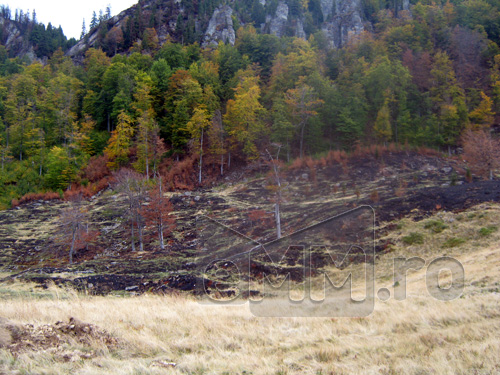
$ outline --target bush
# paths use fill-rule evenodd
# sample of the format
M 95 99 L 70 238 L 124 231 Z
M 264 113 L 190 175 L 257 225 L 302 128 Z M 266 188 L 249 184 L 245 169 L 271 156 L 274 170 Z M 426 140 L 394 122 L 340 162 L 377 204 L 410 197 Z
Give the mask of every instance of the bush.
M 497 231 L 498 229 L 498 227 L 496 226 L 487 226 L 489 227 L 484 227 L 479 230 L 479 234 L 484 237 L 488 236 Z
M 439 220 L 430 220 L 426 222 L 424 226 L 425 229 L 428 229 L 435 233 L 440 233 L 449 227 L 441 221 Z
M 19 199 L 20 200 L 15 199 L 11 202 L 13 207 L 17 206 L 21 204 L 28 203 L 34 201 L 38 201 L 42 200 L 45 201 L 56 200 L 60 200 L 61 198 L 60 194 L 59 194 L 55 192 L 47 192 L 43 193 L 30 193 L 26 194 Z
M 453 237 L 444 242 L 442 247 L 445 248 L 451 248 L 459 246 L 467 241 L 464 240 L 464 239 L 456 237 Z
M 408 235 L 402 238 L 402 240 L 405 244 L 409 245 L 418 244 L 423 244 L 424 242 L 424 238 L 423 234 L 414 232 L 413 232 Z

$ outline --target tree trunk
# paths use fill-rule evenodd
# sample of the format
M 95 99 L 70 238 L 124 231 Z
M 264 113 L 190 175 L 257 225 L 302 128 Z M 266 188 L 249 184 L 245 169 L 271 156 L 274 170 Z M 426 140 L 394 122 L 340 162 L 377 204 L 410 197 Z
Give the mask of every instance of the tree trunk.
M 159 236 L 160 246 L 163 251 L 165 249 L 163 231 L 163 227 L 162 214 L 161 209 L 159 213 L 158 211 L 159 217 L 159 224 L 158 228 L 159 232 Z M 165 197 L 163 197 L 162 186 L 162 181 L 160 176 L 159 181 L 159 189 L 160 195 L 159 199 L 161 200 Z
M 223 176 L 224 170 L 223 171 L 224 156 L 225 155 L 221 154 L 221 164 L 220 166 L 221 176 Z
M 275 206 L 275 215 L 276 227 L 277 239 L 280 239 L 281 237 L 281 231 L 280 212 L 280 208 L 279 203 L 276 203 Z
M 75 228 L 74 230 L 73 228 L 72 241 L 69 256 L 69 260 L 70 264 L 73 264 L 73 260 L 74 248 L 76 240 L 76 238 L 77 228 Z
M 140 218 L 138 218 L 137 222 L 139 237 L 139 243 L 141 253 L 143 251 L 144 251 L 143 235 L 142 224 L 140 220 Z
M 165 248 L 164 242 L 163 229 L 163 225 L 161 219 L 160 220 L 160 224 L 158 225 L 159 237 L 160 246 L 161 250 L 164 250 Z
M 131 220 L 131 239 L 132 251 L 134 252 L 136 251 L 135 246 L 135 236 L 134 221 L 132 217 Z
M 203 136 L 204 132 L 202 127 L 201 132 L 200 150 L 199 169 L 199 176 L 198 181 L 200 186 L 201 185 L 202 179 L 202 167 L 203 149 Z
M 300 157 L 302 160 L 303 156 L 303 142 L 305 126 L 304 124 L 301 128 L 300 146 Z

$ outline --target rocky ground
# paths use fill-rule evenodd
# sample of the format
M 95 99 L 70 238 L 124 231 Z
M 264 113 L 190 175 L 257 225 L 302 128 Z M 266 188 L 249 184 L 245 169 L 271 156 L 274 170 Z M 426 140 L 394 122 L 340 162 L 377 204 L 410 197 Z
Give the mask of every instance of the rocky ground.
M 174 206 L 177 225 L 168 240 L 167 250 L 161 251 L 152 240 L 143 252 L 132 252 L 124 216 L 125 202 L 122 196 L 109 189 L 86 203 L 91 213 L 91 226 L 101 232 L 97 244 L 77 252 L 74 265 L 68 265 L 68 248 L 55 240 L 61 228 L 58 215 L 67 202 L 34 202 L 0 213 L 0 270 L 5 273 L 3 281 L 17 279 L 30 280 L 45 286 L 51 283 L 71 286 L 92 294 L 157 292 L 170 293 L 194 290 L 201 280 L 201 275 L 195 270 L 200 256 L 196 216 L 205 215 L 230 227 L 251 239 L 266 242 L 273 240 L 275 235 L 273 209 L 276 196 L 269 187 L 272 183 L 268 166 L 263 165 L 227 176 L 222 184 L 211 189 L 171 193 L 170 198 Z M 460 211 L 479 203 L 489 201 L 500 201 L 500 181 L 478 181 L 466 182 L 464 165 L 456 159 L 422 155 L 413 152 L 397 151 L 380 156 L 368 155 L 350 158 L 348 164 L 317 162 L 314 167 L 291 168 L 283 170 L 281 211 L 283 235 L 291 234 L 304 227 L 365 205 L 373 206 L 376 222 L 376 252 L 384 251 L 390 244 L 391 221 L 408 216 L 418 221 L 437 211 Z

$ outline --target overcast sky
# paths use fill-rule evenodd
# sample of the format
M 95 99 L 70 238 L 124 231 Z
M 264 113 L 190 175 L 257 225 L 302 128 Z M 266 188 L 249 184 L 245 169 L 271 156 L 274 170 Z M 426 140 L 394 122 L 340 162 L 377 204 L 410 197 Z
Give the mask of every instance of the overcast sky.
M 0 0 L 0 4 L 8 5 L 11 9 L 13 17 L 16 9 L 21 9 L 25 12 L 29 9 L 30 15 L 35 8 L 38 21 L 47 25 L 50 21 L 54 27 L 61 26 L 65 34 L 69 38 L 74 37 L 78 40 L 81 34 L 83 17 L 86 20 L 87 30 L 91 20 L 93 11 L 98 15 L 101 8 L 104 12 L 108 3 L 111 7 L 111 12 L 113 16 L 130 7 L 138 2 L 138 0 L 42 0 Z

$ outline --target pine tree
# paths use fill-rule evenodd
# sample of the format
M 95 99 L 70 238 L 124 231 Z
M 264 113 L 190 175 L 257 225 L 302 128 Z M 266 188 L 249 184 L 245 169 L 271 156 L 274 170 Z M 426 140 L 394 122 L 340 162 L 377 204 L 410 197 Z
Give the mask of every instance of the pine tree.
M 83 18 L 82 27 L 82 31 L 80 37 L 80 39 L 83 39 L 87 33 L 86 27 L 85 18 Z
M 92 17 L 90 25 L 90 30 L 92 30 L 96 27 L 98 26 L 99 22 L 95 11 L 93 11 Z

